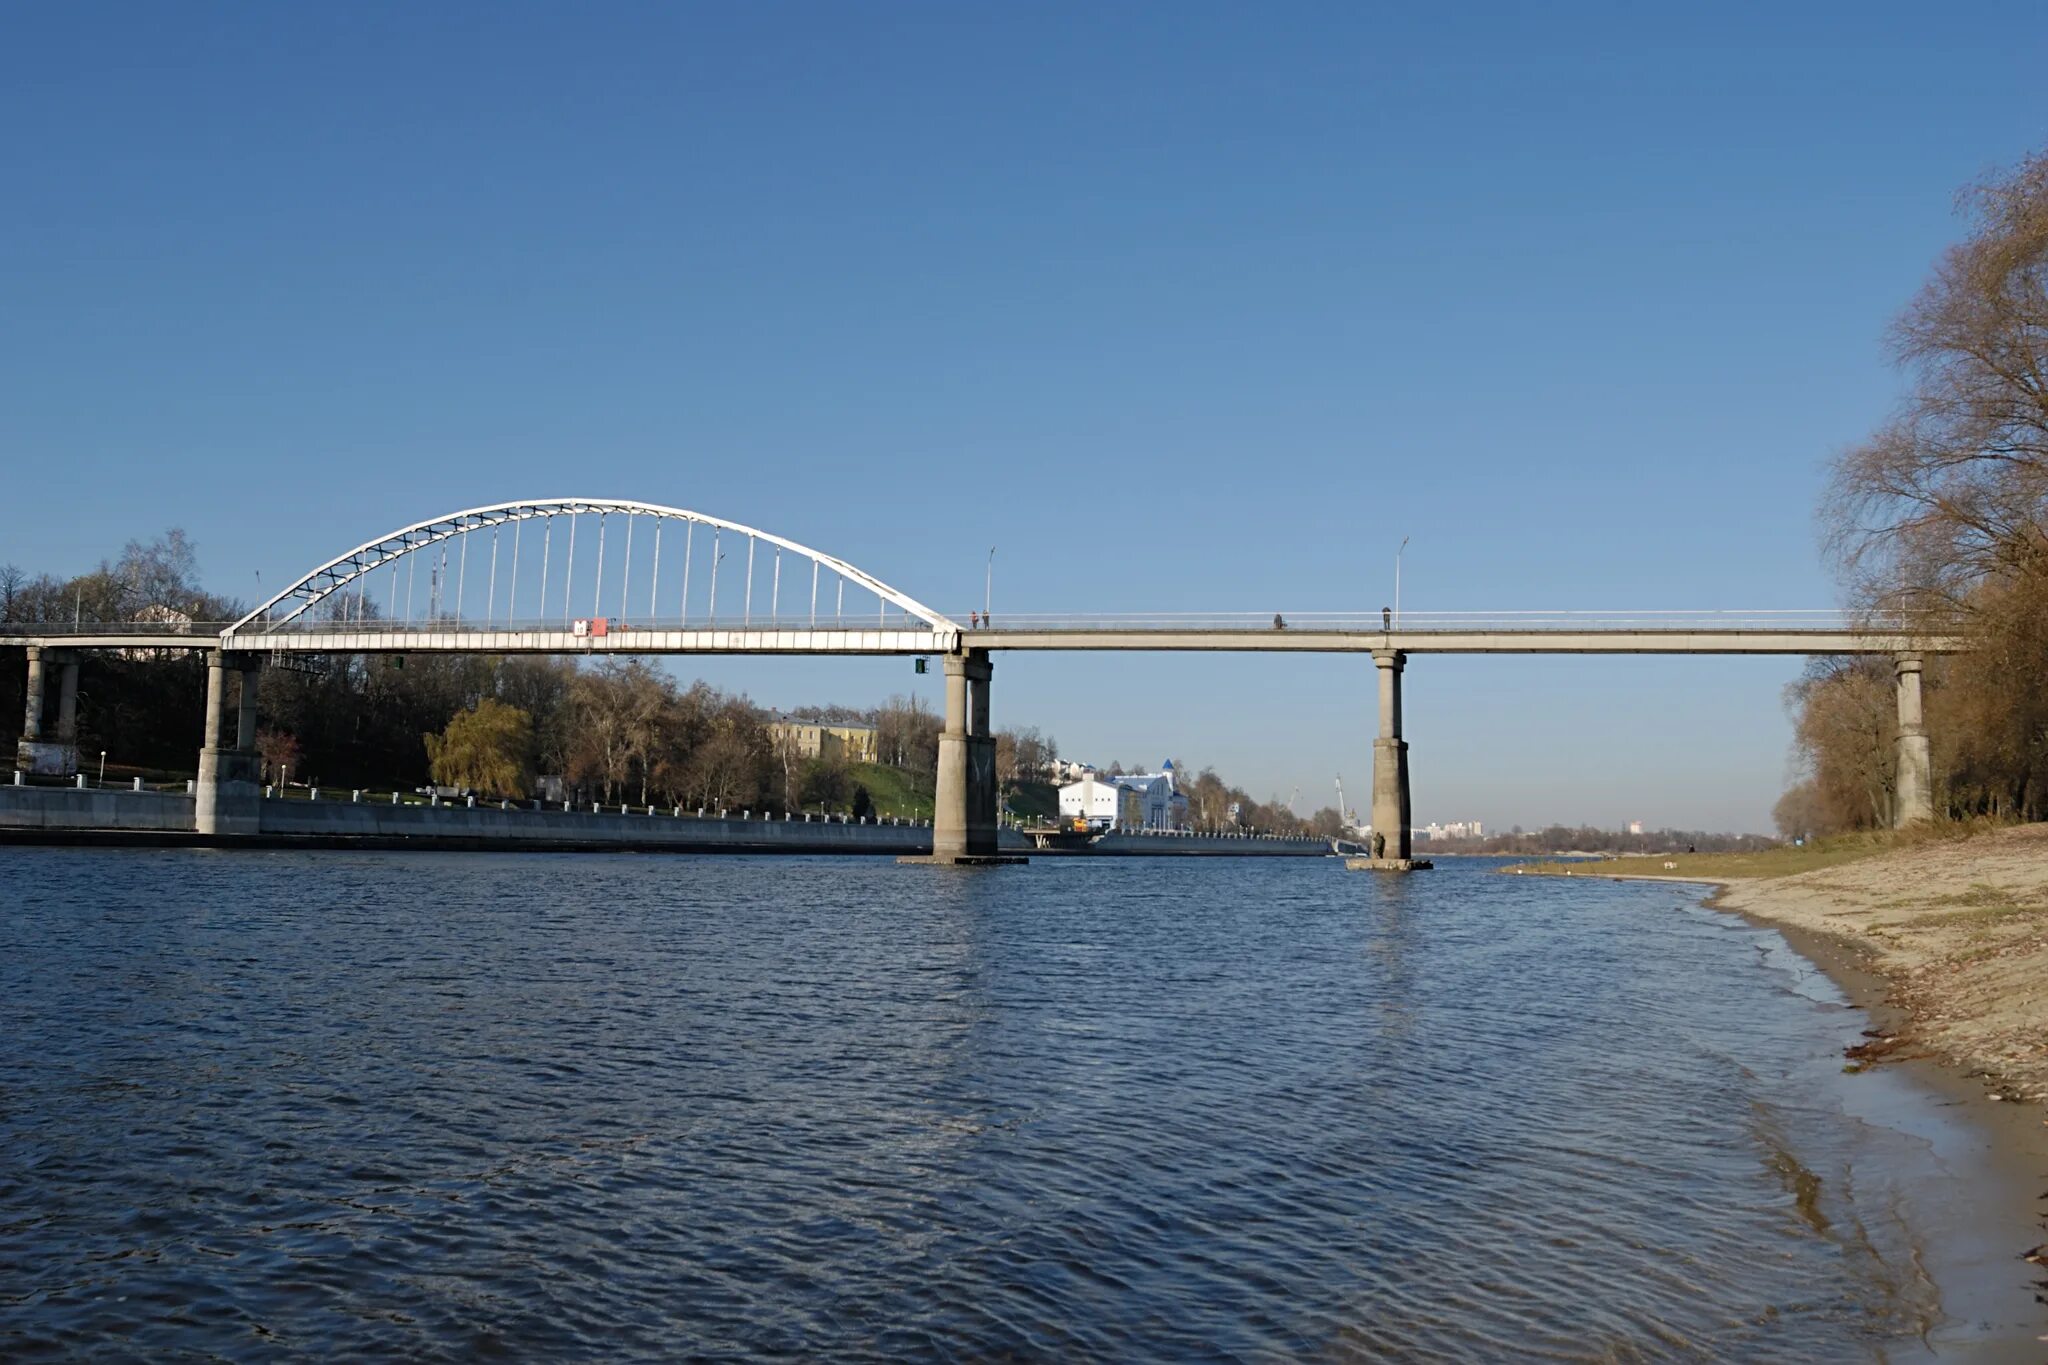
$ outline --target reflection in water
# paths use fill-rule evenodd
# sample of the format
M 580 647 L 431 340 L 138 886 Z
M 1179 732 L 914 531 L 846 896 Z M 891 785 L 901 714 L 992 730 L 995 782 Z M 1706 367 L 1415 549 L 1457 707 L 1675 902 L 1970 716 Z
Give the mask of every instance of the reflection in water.
M 0 850 L 0 884 L 22 889 L 0 942 L 0 1353 L 792 1355 L 1170 1359 L 1208 1357 L 1898 1358 L 1937 1313 L 1898 1187 L 1878 1180 L 1889 1130 L 1843 1120 L 1832 1002 L 1801 995 L 1756 953 L 1768 936 L 1691 907 L 1669 888 L 1589 887 L 1447 869 L 1412 879 L 1361 876 L 1324 861 L 1043 860 L 1028 869 L 961 874 L 854 861 L 219 854 Z

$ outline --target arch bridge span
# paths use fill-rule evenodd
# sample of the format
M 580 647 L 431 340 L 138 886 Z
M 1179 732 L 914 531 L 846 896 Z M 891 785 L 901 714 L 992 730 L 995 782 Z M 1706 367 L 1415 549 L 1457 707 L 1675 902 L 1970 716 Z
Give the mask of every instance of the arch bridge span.
M 945 653 L 958 647 L 958 624 L 847 561 L 760 529 L 687 509 L 621 499 L 555 498 L 495 504 L 431 518 L 369 541 L 321 565 L 219 632 L 219 648 L 270 652 L 741 653 Z

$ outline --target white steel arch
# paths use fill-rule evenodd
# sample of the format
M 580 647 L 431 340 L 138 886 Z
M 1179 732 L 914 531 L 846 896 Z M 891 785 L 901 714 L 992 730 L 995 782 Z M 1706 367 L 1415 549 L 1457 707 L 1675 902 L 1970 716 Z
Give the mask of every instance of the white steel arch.
M 367 542 L 323 564 L 261 604 L 222 632 L 223 645 L 231 645 L 240 633 L 260 635 L 275 632 L 337 595 L 346 609 L 346 589 L 361 585 L 369 574 L 433 546 L 477 532 L 551 517 L 620 514 L 705 527 L 717 535 L 731 534 L 748 537 L 746 604 L 750 617 L 753 610 L 753 551 L 757 544 L 776 547 L 774 597 L 781 593 L 781 552 L 786 551 L 812 563 L 811 614 L 815 618 L 820 570 L 827 571 L 875 596 L 884 612 L 891 606 L 937 632 L 958 636 L 959 624 L 847 562 L 769 532 L 691 510 L 631 500 L 583 498 L 551 498 L 498 504 L 465 510 L 422 521 Z M 711 564 L 711 603 L 715 609 L 718 555 Z M 489 571 L 495 592 L 497 553 L 493 548 Z M 687 608 L 688 561 L 682 583 Z M 630 556 L 630 520 L 627 547 Z

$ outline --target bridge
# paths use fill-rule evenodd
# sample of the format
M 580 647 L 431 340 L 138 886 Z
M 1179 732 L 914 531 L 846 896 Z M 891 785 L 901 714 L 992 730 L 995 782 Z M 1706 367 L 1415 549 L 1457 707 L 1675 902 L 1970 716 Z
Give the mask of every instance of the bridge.
M 1823 611 L 1717 612 L 1326 613 L 1005 616 L 999 626 L 971 611 L 964 625 L 840 559 L 768 532 L 680 507 L 612 499 L 552 498 L 477 507 L 406 526 L 333 557 L 234 622 L 193 622 L 160 610 L 144 622 L 0 623 L 0 644 L 28 651 L 28 701 L 17 771 L 75 771 L 77 651 L 205 651 L 209 664 L 208 703 L 195 806 L 199 832 L 225 836 L 255 832 L 260 770 L 255 753 L 257 683 L 264 660 L 294 655 L 452 653 L 581 655 L 666 654 L 941 656 L 947 685 L 934 815 L 934 862 L 993 861 L 998 817 L 989 693 L 995 651 L 1253 651 L 1369 654 L 1377 677 L 1379 725 L 1374 745 L 1373 828 L 1388 832 L 1387 861 L 1404 865 L 1410 857 L 1408 760 L 1400 703 L 1407 659 L 1418 654 L 1643 654 L 1878 655 L 1894 659 L 1898 713 L 1898 822 L 1932 818 L 1930 763 L 1920 695 L 1923 657 L 1966 647 L 1958 636 L 1897 623 L 1866 625 Z

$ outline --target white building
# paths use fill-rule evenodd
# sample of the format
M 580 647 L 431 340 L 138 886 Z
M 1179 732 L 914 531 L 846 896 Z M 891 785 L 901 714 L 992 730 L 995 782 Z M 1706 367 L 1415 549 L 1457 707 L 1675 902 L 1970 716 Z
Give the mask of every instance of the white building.
M 1166 774 L 1127 774 L 1109 780 L 1136 797 L 1134 817 L 1125 821 L 1123 827 L 1127 829 L 1165 830 L 1174 828 L 1174 799 L 1176 794 L 1171 776 Z
M 1059 788 L 1059 810 L 1063 823 L 1077 819 L 1086 821 L 1091 829 L 1115 829 L 1121 825 L 1124 790 L 1111 780 L 1087 773 L 1076 781 Z
M 1170 762 L 1161 774 L 1129 774 L 1107 777 L 1091 771 L 1059 789 L 1059 808 L 1062 820 L 1084 819 L 1093 829 L 1136 830 L 1169 830 L 1184 822 L 1188 800 L 1175 789 Z

